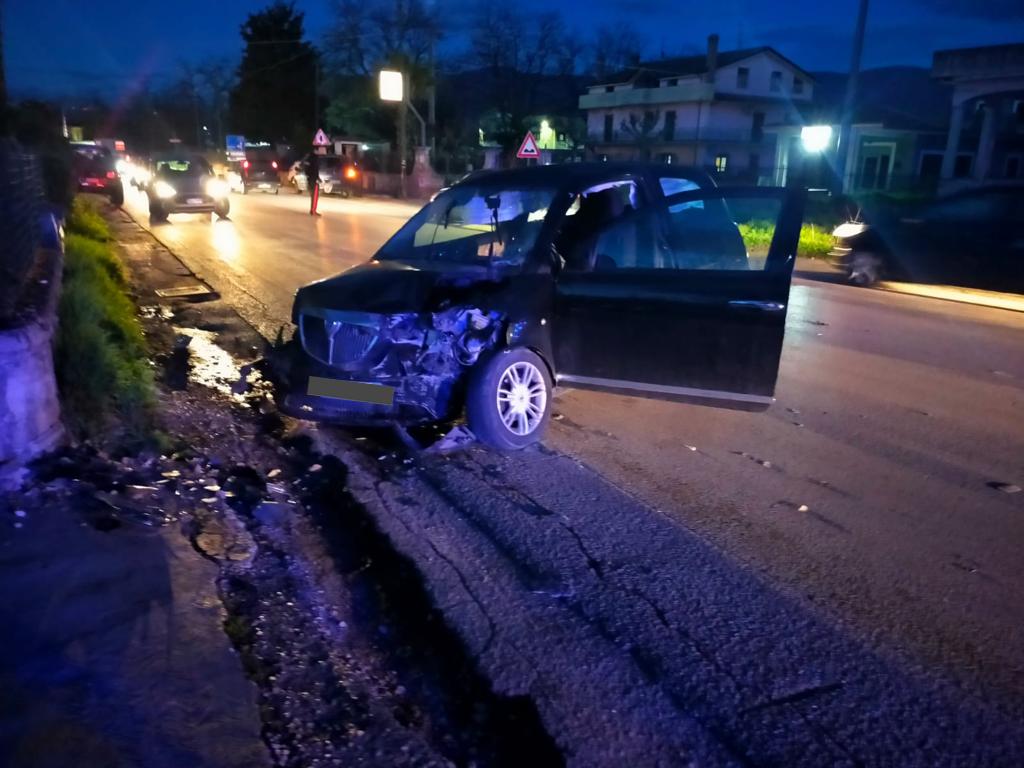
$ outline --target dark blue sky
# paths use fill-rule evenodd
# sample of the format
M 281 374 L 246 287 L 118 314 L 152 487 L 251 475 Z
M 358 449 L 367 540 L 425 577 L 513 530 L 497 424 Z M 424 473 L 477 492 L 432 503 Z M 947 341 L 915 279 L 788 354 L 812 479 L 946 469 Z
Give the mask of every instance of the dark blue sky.
M 241 47 L 238 28 L 248 13 L 267 4 L 251 0 L 6 0 L 4 43 L 9 86 L 16 97 L 31 92 L 46 95 L 94 92 L 109 96 L 133 79 L 173 72 L 180 61 L 223 55 L 234 61 Z M 772 45 L 808 70 L 841 69 L 847 66 L 857 0 L 719 0 L 696 2 L 677 0 L 565 0 L 559 5 L 538 0 L 510 0 L 509 12 L 559 8 L 571 28 L 584 37 L 599 23 L 627 19 L 650 41 L 650 54 L 657 55 L 662 48 L 671 53 L 700 50 L 708 33 L 719 32 L 723 49 L 763 44 Z M 934 49 L 1024 41 L 1024 0 L 874 0 L 869 14 L 865 67 L 898 64 L 928 65 Z M 330 18 L 331 0 L 298 0 L 295 5 L 306 13 L 309 35 L 316 41 Z M 464 29 L 475 5 L 455 0 L 438 0 L 440 11 L 450 29 Z

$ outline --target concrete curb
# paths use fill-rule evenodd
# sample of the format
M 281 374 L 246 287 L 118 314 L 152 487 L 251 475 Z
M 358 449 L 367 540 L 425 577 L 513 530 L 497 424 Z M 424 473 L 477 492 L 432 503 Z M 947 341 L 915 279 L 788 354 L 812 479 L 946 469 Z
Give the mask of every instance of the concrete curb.
M 1024 312 L 1024 295 L 1005 293 L 945 285 L 919 284 L 889 281 L 881 281 L 876 284 L 879 289 L 903 294 L 972 305 L 1018 312 Z

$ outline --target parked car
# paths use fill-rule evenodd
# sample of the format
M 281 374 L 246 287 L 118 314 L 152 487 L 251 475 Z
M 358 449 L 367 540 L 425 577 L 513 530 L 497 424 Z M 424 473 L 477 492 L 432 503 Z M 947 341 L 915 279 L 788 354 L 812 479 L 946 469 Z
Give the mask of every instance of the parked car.
M 169 214 L 188 213 L 202 213 L 215 214 L 220 218 L 227 218 L 230 208 L 229 189 L 226 181 L 217 177 L 208 162 L 200 155 L 182 155 L 159 158 L 155 161 L 152 180 L 147 188 L 150 219 L 155 222 L 166 221 Z
M 803 211 L 802 191 L 759 188 L 718 189 L 704 172 L 675 167 L 601 163 L 475 173 L 439 194 L 396 233 L 367 263 L 298 290 L 291 315 L 297 329 L 288 365 L 282 365 L 287 385 L 282 408 L 301 417 L 350 423 L 383 418 L 407 423 L 450 420 L 465 410 L 471 430 L 482 440 L 501 449 L 521 448 L 541 438 L 551 413 L 554 384 L 744 409 L 765 409 L 771 403 L 782 345 L 789 288 Z M 770 248 L 749 257 L 736 220 L 754 218 L 775 227 Z
M 242 194 L 247 194 L 253 190 L 274 194 L 278 194 L 280 189 L 279 163 L 276 156 L 266 152 L 256 152 L 247 155 L 239 164 L 240 185 Z
M 357 163 L 344 157 L 334 156 L 325 156 L 320 159 L 320 167 L 319 174 L 321 185 L 321 192 L 328 195 L 336 194 L 346 197 L 360 194 L 362 190 L 361 171 Z M 292 165 L 289 174 L 298 192 L 303 193 L 308 191 L 308 181 L 306 177 L 304 161 L 299 160 Z
M 346 157 L 340 156 L 326 156 L 320 159 L 320 169 L 321 191 L 326 195 L 337 194 L 343 197 L 348 197 L 361 191 L 361 181 L 360 170 L 355 162 Z
M 73 159 L 72 166 L 78 190 L 84 192 L 91 192 L 106 195 L 113 205 L 120 206 L 124 204 L 124 191 L 121 177 L 116 167 L 117 159 L 109 148 L 89 142 L 72 142 Z
M 868 286 L 885 279 L 930 283 L 942 283 L 1005 291 L 1024 292 L 1024 234 L 1020 231 L 1024 217 L 1024 187 L 990 187 L 969 190 L 938 200 L 915 211 L 898 215 L 877 214 L 867 221 L 853 221 L 842 224 L 833 232 L 837 242 L 830 255 L 834 262 L 843 268 L 852 283 Z

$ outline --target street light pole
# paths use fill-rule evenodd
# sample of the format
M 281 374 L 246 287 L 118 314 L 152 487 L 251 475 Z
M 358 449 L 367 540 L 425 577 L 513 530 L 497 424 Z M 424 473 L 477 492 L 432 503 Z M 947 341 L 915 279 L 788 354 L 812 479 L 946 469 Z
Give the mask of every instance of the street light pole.
M 858 15 L 854 34 L 850 68 L 842 111 L 835 166 L 841 192 L 846 188 L 847 158 L 849 154 L 852 128 L 853 111 L 855 105 L 859 72 L 863 48 L 868 7 L 868 0 L 860 0 Z

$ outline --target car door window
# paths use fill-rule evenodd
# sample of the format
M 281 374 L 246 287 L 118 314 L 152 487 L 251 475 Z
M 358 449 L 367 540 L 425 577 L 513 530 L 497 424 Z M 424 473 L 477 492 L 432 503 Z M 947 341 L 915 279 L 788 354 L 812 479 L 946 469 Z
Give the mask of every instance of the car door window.
M 753 195 L 749 197 L 733 196 L 726 198 L 711 193 L 701 198 L 697 192 L 667 196 L 663 208 L 664 236 L 655 252 L 655 268 L 680 270 L 760 271 L 765 269 L 782 206 L 782 198 Z
M 555 251 L 563 258 L 566 270 L 572 272 L 589 272 L 605 270 L 627 265 L 634 266 L 638 257 L 636 228 L 639 214 L 646 210 L 638 183 L 631 178 L 602 183 L 583 190 L 576 194 L 566 213 L 558 234 L 554 241 Z

